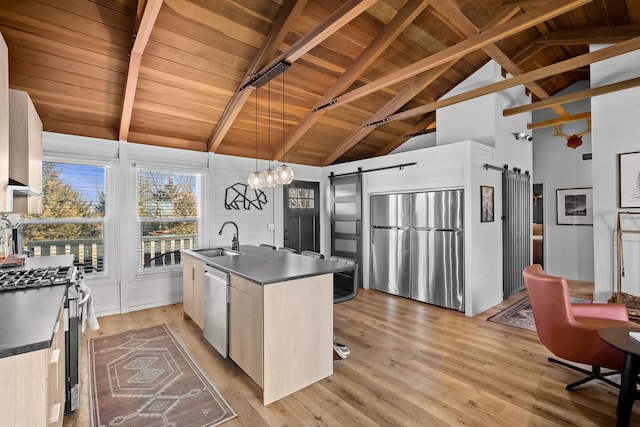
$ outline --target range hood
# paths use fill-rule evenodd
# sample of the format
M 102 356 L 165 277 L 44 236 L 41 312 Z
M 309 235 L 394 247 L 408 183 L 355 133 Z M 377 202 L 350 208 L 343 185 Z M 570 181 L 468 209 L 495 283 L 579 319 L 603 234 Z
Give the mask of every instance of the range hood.
M 14 180 L 10 179 L 7 188 L 7 197 L 6 212 L 13 212 L 13 206 L 14 196 L 41 196 L 44 194 L 36 188 L 26 185 L 22 184 Z

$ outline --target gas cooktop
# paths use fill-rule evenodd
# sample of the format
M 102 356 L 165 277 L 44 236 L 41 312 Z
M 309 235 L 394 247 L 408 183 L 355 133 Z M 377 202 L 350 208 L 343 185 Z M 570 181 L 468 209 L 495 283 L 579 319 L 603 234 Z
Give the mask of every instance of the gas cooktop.
M 0 271 L 0 292 L 44 287 L 58 285 L 69 285 L 76 281 L 76 267 L 72 266 L 61 266 L 59 267 L 35 268 L 31 269 Z

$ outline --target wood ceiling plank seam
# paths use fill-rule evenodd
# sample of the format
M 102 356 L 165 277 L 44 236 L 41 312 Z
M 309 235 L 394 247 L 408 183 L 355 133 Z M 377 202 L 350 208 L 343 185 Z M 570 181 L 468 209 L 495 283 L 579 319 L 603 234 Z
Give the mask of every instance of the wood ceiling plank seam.
M 240 82 L 243 84 L 258 72 L 271 58 L 275 56 L 278 48 L 282 43 L 286 35 L 296 19 L 300 16 L 302 10 L 306 4 L 306 1 L 296 2 L 290 0 L 286 3 L 278 15 L 262 46 L 247 69 L 244 76 Z M 248 88 L 244 91 L 235 91 L 231 97 L 229 102 L 220 119 L 214 128 L 207 142 L 207 150 L 210 152 L 215 152 L 222 142 L 244 106 L 250 97 L 252 89 Z
M 327 166 L 335 161 L 362 140 L 366 136 L 375 130 L 376 126 L 370 125 L 383 119 L 387 116 L 396 111 L 403 105 L 455 64 L 456 60 L 454 60 L 432 69 L 412 78 L 405 86 L 403 90 L 394 97 L 356 129 L 323 161 L 322 165 Z
M 44 38 L 59 40 L 64 44 L 75 46 L 80 46 L 94 52 L 121 58 L 126 57 L 129 51 L 129 47 L 115 45 L 109 41 L 83 35 L 77 34 L 57 25 L 47 23 L 14 13 L 5 9 L 0 9 L 0 29 L 8 28 L 30 34 L 38 35 Z
M 154 81 L 160 84 L 171 86 L 184 90 L 190 90 L 196 93 L 201 93 L 204 95 L 215 97 L 230 97 L 232 92 L 220 88 L 212 84 L 202 82 L 154 68 L 149 68 L 144 65 L 141 68 L 141 72 L 144 76 L 144 78 Z
M 74 84 L 79 87 L 87 89 L 92 89 L 121 96 L 124 86 L 122 83 L 112 82 L 101 79 L 89 77 L 64 70 L 59 70 L 43 66 L 34 67 L 32 63 L 21 61 L 19 57 L 11 61 L 11 74 L 16 73 L 50 80 L 54 82 L 69 84 Z
M 130 30 L 134 17 L 130 14 L 117 11 L 94 2 L 88 2 L 84 0 L 37 0 L 38 3 L 45 4 L 54 8 L 62 10 L 72 15 L 76 15 L 81 17 L 106 26 L 114 28 L 128 34 Z
M 159 106 L 163 106 L 168 109 L 179 109 L 184 110 L 185 114 L 199 116 L 201 120 L 204 120 L 210 123 L 212 122 L 211 115 L 219 115 L 224 108 L 225 104 L 221 103 L 219 106 L 215 106 L 209 103 L 201 102 L 192 102 L 173 96 L 168 96 L 164 93 L 146 90 L 139 85 L 137 93 L 137 100 L 143 101 L 149 103 L 153 103 Z M 136 102 L 136 109 L 137 107 L 137 101 Z
M 569 59 L 513 77 L 508 79 L 497 82 L 444 99 L 440 99 L 430 104 L 411 110 L 389 116 L 387 121 L 403 120 L 407 118 L 426 113 L 441 108 L 491 93 L 502 90 L 532 81 L 538 81 L 546 77 L 558 74 L 577 67 L 589 64 L 626 53 L 635 50 L 640 49 L 640 36 L 633 39 L 573 58 Z
M 605 94 L 640 86 L 640 77 L 609 84 L 569 94 L 548 99 L 529 104 L 503 110 L 503 116 L 509 116 L 525 112 L 547 108 L 555 104 L 564 104 Z
M 175 62 L 185 67 L 196 69 L 213 75 L 217 75 L 214 70 L 222 70 L 225 74 L 220 73 L 221 76 L 238 75 L 242 75 L 243 71 L 247 66 L 247 62 L 242 59 L 226 53 L 223 57 L 211 55 L 212 52 L 190 52 L 168 44 L 157 41 L 147 44 L 146 54 L 153 55 L 166 61 Z
M 198 92 L 187 90 L 173 86 L 160 84 L 153 80 L 139 77 L 138 90 L 143 90 L 151 96 L 161 97 L 168 103 L 174 102 L 173 100 L 184 103 L 194 109 L 208 109 L 223 110 L 227 103 L 217 97 L 202 94 Z
M 200 82 L 210 82 L 216 86 L 217 93 L 221 95 L 226 94 L 230 98 L 235 91 L 234 80 L 224 77 L 213 75 L 209 72 L 200 70 L 177 62 L 169 61 L 150 54 L 145 54 L 143 62 L 141 64 L 141 73 L 147 73 L 154 70 L 163 72 L 177 82 L 186 80 L 194 82 L 194 85 L 201 86 Z
M 68 31 L 82 33 L 90 37 L 102 38 L 124 46 L 130 43 L 129 33 L 114 28 L 105 26 L 101 21 L 94 21 L 75 14 L 68 13 L 61 9 L 37 2 L 36 0 L 22 0 L 18 1 L 5 1 L 3 7 L 21 15 L 25 15 L 37 20 L 60 26 L 67 29 Z
M 99 102 L 114 103 L 118 104 L 122 102 L 122 95 L 100 91 L 92 88 L 81 87 L 75 84 L 56 82 L 49 79 L 21 74 L 13 71 L 11 74 L 12 81 L 12 85 L 27 85 L 32 88 L 55 93 L 60 93 L 71 97 L 89 99 Z
M 28 91 L 36 107 L 41 104 L 44 105 L 46 104 L 60 108 L 64 108 L 73 109 L 79 112 L 91 112 L 100 111 L 110 115 L 117 115 L 118 105 L 106 104 L 94 101 L 46 91 L 23 86 L 16 85 L 14 88 L 18 90 Z
M 163 143 L 163 146 L 204 152 L 206 147 L 205 141 L 192 140 L 175 138 L 158 135 L 151 135 L 134 131 L 130 131 L 132 138 L 137 141 L 135 142 L 150 145 L 156 145 L 158 139 Z
M 123 98 L 121 118 L 119 133 L 119 140 L 127 140 L 135 98 L 138 77 L 140 70 L 142 55 L 147 44 L 152 30 L 163 3 L 163 0 L 148 0 L 145 5 L 145 9 L 134 41 L 130 56 L 124 94 Z
M 238 26 L 235 21 L 228 16 L 228 14 L 220 13 L 222 11 L 213 11 L 198 4 L 181 0 L 164 0 L 166 6 L 172 10 L 175 14 L 186 17 L 201 24 L 210 26 L 214 23 L 217 30 L 232 38 L 238 38 L 251 45 L 257 46 L 261 44 L 265 36 L 257 30 L 250 26 Z
M 363 51 L 359 57 L 352 64 L 321 97 L 316 103 L 314 108 L 327 102 L 336 94 L 345 90 L 358 79 L 361 75 L 390 45 L 428 5 L 429 1 L 410 0 L 394 17 Z M 293 130 L 292 132 L 288 132 L 284 147 L 278 150 L 274 158 L 281 159 L 311 128 L 325 113 L 315 114 L 310 110 Z
M 367 85 L 342 95 L 334 99 L 336 103 L 326 108 L 334 108 L 364 96 L 383 87 L 399 82 L 421 72 L 435 67 L 456 58 L 463 57 L 468 53 L 525 29 L 584 4 L 592 0 L 560 0 L 541 6 L 526 14 L 520 15 L 503 24 L 501 24 L 475 36 L 417 62 Z
M 62 58 L 95 66 L 104 67 L 117 71 L 126 70 L 126 61 L 122 59 L 103 54 L 88 51 L 78 47 L 62 43 L 50 39 L 8 28 L 4 28 L 3 32 L 8 44 L 37 52 L 41 52 L 49 54 L 54 54 Z

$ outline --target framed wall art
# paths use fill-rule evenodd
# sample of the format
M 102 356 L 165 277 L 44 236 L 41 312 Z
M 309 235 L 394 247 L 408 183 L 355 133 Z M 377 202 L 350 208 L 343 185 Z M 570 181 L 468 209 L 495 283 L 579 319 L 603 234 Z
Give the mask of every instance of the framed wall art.
M 640 208 L 640 152 L 632 152 L 618 154 L 618 175 L 619 205 L 620 208 Z
M 488 186 L 481 186 L 481 222 L 494 222 L 494 187 Z
M 593 188 L 571 188 L 569 189 L 556 189 L 557 201 L 556 207 L 557 211 L 557 225 L 593 225 Z

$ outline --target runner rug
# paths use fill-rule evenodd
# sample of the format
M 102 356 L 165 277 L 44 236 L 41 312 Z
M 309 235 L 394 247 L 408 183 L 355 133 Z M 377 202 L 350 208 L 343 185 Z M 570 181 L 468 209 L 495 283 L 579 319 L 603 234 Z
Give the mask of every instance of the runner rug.
M 205 376 L 167 325 L 159 325 L 142 329 L 133 330 L 110 336 L 89 339 L 89 388 L 92 426 L 172 426 L 205 427 L 216 426 L 236 416 L 233 410 Z
M 505 309 L 487 319 L 489 321 L 520 328 L 536 332 L 535 320 L 534 319 L 529 298 L 526 296 Z M 588 303 L 592 300 L 571 297 L 573 303 Z

